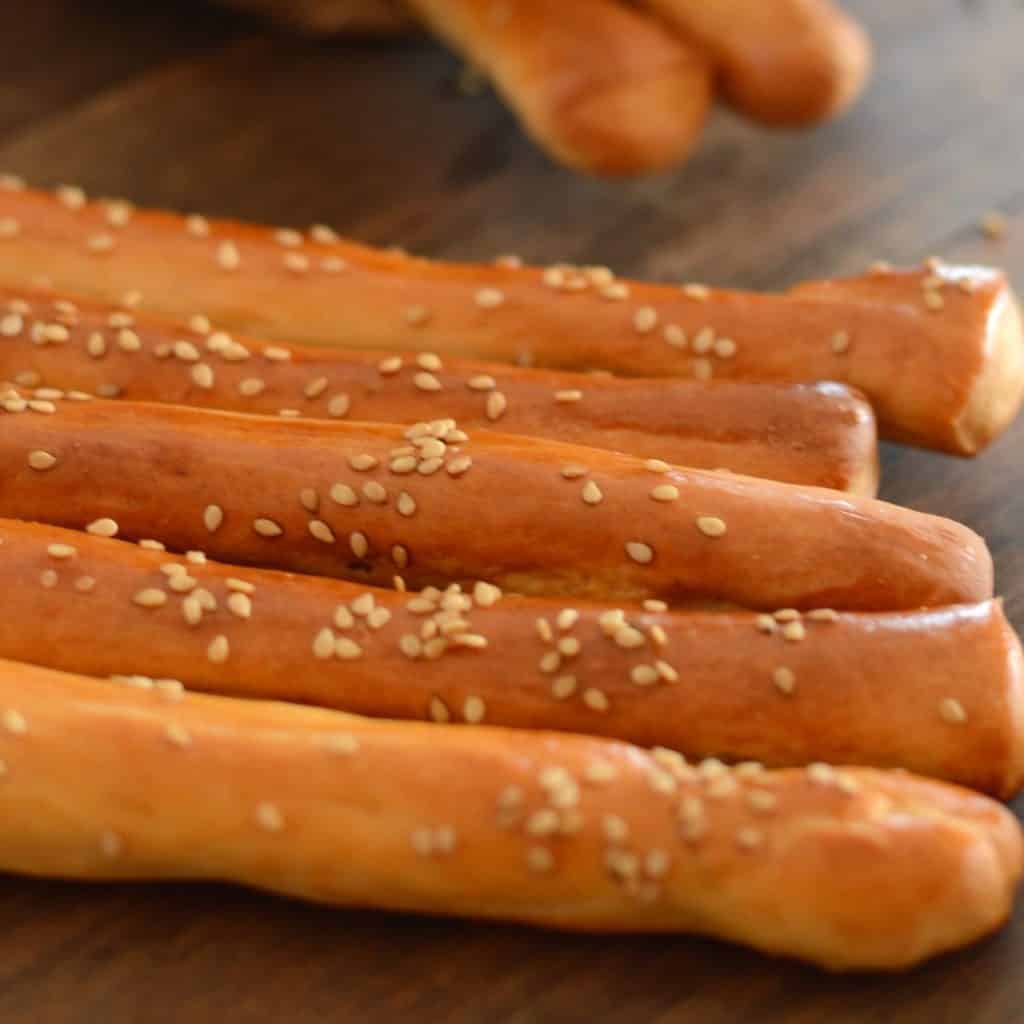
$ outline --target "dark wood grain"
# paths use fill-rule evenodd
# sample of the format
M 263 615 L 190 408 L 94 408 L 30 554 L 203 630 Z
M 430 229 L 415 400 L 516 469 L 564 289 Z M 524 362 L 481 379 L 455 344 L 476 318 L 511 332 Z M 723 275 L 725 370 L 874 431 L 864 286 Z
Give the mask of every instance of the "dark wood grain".
M 803 277 L 857 270 L 875 257 L 907 262 L 928 254 L 1002 264 L 1024 282 L 1024 5 L 1013 1 L 849 0 L 878 43 L 879 69 L 866 100 L 844 121 L 802 136 L 766 133 L 720 112 L 695 160 L 674 174 L 628 185 L 583 180 L 553 166 L 521 137 L 494 97 L 464 98 L 452 86 L 457 62 L 424 40 L 359 45 L 274 38 L 257 22 L 221 14 L 196 2 L 35 0 L 7 19 L 0 40 L 0 166 L 44 185 L 67 180 L 144 202 L 294 224 L 325 220 L 367 241 L 404 244 L 427 255 L 485 257 L 512 250 L 531 260 L 605 261 L 624 274 L 774 289 Z M 465 1022 L 640 1021 L 987 1024 L 1024 1020 L 1024 911 L 996 938 L 900 977 L 836 978 L 699 939 L 566 937 L 514 928 L 318 908 L 216 886 L 85 886 L 0 877 L 0 1021 L 38 1024 L 394 1020 Z M 894 448 L 884 451 L 884 497 L 963 520 L 989 538 L 1012 620 L 1024 628 L 1024 421 L 973 463 Z M 977 222 L 992 207 L 1011 219 L 1006 242 L 983 240 Z

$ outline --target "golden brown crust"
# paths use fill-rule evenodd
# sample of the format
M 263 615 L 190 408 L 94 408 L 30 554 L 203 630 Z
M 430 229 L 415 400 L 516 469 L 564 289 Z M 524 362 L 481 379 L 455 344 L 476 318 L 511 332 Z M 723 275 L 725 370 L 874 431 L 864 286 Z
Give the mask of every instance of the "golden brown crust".
M 717 469 L 873 495 L 877 486 L 877 447 L 874 418 L 867 401 L 839 384 L 793 385 L 627 379 L 553 371 L 531 370 L 475 361 L 444 359 L 432 353 L 370 353 L 290 345 L 286 361 L 265 358 L 277 345 L 217 330 L 203 318 L 187 324 L 63 296 L 0 288 L 0 380 L 45 393 L 52 389 L 261 414 L 405 423 L 437 417 L 440 409 L 470 431 L 481 427 L 621 451 L 697 468 Z M 209 387 L 197 387 L 192 373 L 201 361 L 216 370 Z
M 103 301 L 139 300 L 143 311 L 183 318 L 202 313 L 224 328 L 270 338 L 375 351 L 403 349 L 565 369 L 606 369 L 626 376 L 777 380 L 843 380 L 869 396 L 886 436 L 967 454 L 1005 421 L 1019 402 L 1024 382 L 1018 373 L 1008 381 L 995 409 L 983 406 L 994 358 L 1016 365 L 1023 343 L 1011 319 L 993 314 L 1010 306 L 1011 291 L 1003 273 L 981 268 L 934 266 L 903 272 L 881 271 L 847 279 L 807 283 L 779 296 L 615 281 L 606 268 L 531 268 L 434 263 L 336 241 L 321 231 L 313 238 L 227 222 L 209 222 L 97 203 L 65 190 L 59 199 L 33 191 L 0 190 L 0 285 L 22 289 L 45 277 L 55 289 Z M 972 427 L 966 437 L 963 417 L 969 408 Z M 993 331 L 1002 327 L 1003 345 L 994 344 Z
M 0 413 L 0 515 L 80 528 L 103 516 L 115 518 L 127 538 L 155 537 L 177 550 L 200 548 L 225 561 L 264 565 L 385 585 L 400 571 L 414 587 L 486 579 L 514 592 L 629 600 L 658 597 L 674 603 L 727 602 L 755 608 L 828 606 L 853 610 L 901 609 L 981 600 L 992 595 L 992 561 L 981 538 L 959 524 L 869 499 L 724 473 L 685 470 L 607 451 L 482 431 L 469 438 L 449 420 L 405 428 L 378 424 L 276 419 L 156 404 L 7 397 Z
M 299 701 L 378 717 L 465 722 L 588 733 L 676 749 L 690 756 L 719 756 L 780 766 L 826 761 L 906 768 L 1009 797 L 1020 785 L 1024 723 L 1020 646 L 997 601 L 914 613 L 780 613 L 779 619 L 745 612 L 683 613 L 560 603 L 508 596 L 488 587 L 410 594 L 185 558 L 52 527 L 0 520 L 0 546 L 7 585 L 0 618 L 0 657 L 91 675 L 177 679 L 191 688 L 239 696 Z M 798 621 L 802 639 L 787 639 L 783 630 Z
M 865 769 L 765 772 L 752 765 L 730 771 L 714 761 L 691 767 L 677 755 L 579 736 L 379 721 L 289 705 L 189 695 L 181 699 L 7 662 L 0 664 L 0 754 L 6 772 L 0 790 L 0 868 L 29 874 L 92 879 L 174 878 L 227 880 L 325 902 L 513 920 L 570 929 L 630 931 L 698 931 L 838 969 L 902 967 L 976 939 L 1007 918 L 1021 867 L 1021 831 L 1010 813 L 992 801 L 946 785 Z
M 644 4 L 707 51 L 719 68 L 722 89 L 731 103 L 750 116 L 772 125 L 805 125 L 840 113 L 858 97 L 869 75 L 872 61 L 870 40 L 862 28 L 830 0 L 688 0 L 643 0 Z
M 698 141 L 711 101 L 711 72 L 704 55 L 654 21 L 613 0 L 552 5 L 548 0 L 507 0 L 499 5 L 482 0 L 410 0 L 409 5 L 440 35 L 491 78 L 507 103 L 517 112 L 529 134 L 559 160 L 582 171 L 609 175 L 639 174 L 664 169 L 681 160 Z

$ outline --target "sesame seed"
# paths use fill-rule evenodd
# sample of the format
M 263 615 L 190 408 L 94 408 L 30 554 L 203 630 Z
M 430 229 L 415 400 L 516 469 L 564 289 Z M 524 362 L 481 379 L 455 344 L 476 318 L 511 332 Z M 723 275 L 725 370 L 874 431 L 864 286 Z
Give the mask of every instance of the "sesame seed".
M 473 594 L 473 598 L 477 605 L 481 607 L 490 607 L 496 604 L 502 598 L 502 592 L 499 587 L 483 581 L 479 581 L 474 585 Z
M 666 602 L 655 599 L 647 599 L 642 602 L 642 606 L 646 611 L 654 613 L 662 613 L 668 611 L 668 606 Z
M 252 611 L 252 600 L 248 595 L 238 592 L 234 592 L 229 595 L 226 602 L 226 606 L 232 614 L 241 619 L 250 619 Z
M 589 505 L 595 505 L 600 503 L 603 499 L 603 493 L 595 482 L 591 480 L 584 485 L 582 492 L 582 498 L 585 503 Z
M 186 340 L 178 340 L 173 342 L 171 351 L 175 358 L 185 362 L 197 362 L 200 358 L 200 352 L 196 345 Z
M 326 544 L 334 544 L 336 540 L 335 536 L 328 524 L 318 519 L 309 520 L 308 527 L 309 533 L 317 540 Z
M 709 297 L 710 291 L 704 284 L 689 283 L 682 286 L 682 292 L 689 298 L 699 301 L 706 301 Z
M 112 538 L 116 536 L 119 531 L 119 526 L 116 521 L 110 518 L 100 518 L 87 525 L 86 531 L 93 535 L 108 538 Z
M 215 377 L 213 369 L 208 364 L 198 363 L 191 368 L 190 374 L 193 381 L 197 387 L 206 390 L 214 388 Z
M 222 664 L 226 662 L 230 653 L 230 646 L 227 637 L 221 634 L 213 638 L 207 649 L 207 656 L 210 662 L 217 664 Z
M 568 699 L 576 692 L 577 686 L 577 679 L 574 675 L 568 674 L 556 677 L 552 682 L 551 687 L 551 694 L 555 699 L 560 700 Z
M 714 516 L 699 516 L 696 520 L 697 528 L 706 536 L 713 538 L 717 538 L 723 536 L 727 531 L 727 527 L 725 521 L 718 517 Z
M 214 504 L 210 504 L 204 510 L 203 519 L 206 529 L 212 533 L 216 532 L 222 524 L 224 519 L 224 514 L 222 508 Z
M 337 637 L 335 644 L 335 656 L 341 660 L 348 661 L 359 659 L 362 656 L 363 650 L 359 644 L 347 637 Z
M 429 392 L 434 392 L 439 391 L 443 388 L 440 382 L 432 373 L 421 371 L 415 374 L 413 378 L 414 386 L 419 390 Z
M 16 735 L 22 735 L 28 732 L 27 721 L 23 715 L 15 709 L 6 709 L 0 719 L 5 730 L 10 733 Z
M 583 692 L 582 697 L 583 703 L 592 710 L 603 712 L 608 711 L 610 706 L 607 696 L 601 690 L 593 688 L 588 688 Z
M 763 813 L 768 813 L 776 808 L 778 801 L 775 794 L 767 790 L 752 789 L 746 795 L 746 800 L 751 809 Z
M 962 724 L 966 722 L 968 717 L 963 705 L 957 700 L 953 698 L 944 698 L 939 703 L 939 713 L 943 720 L 951 724 Z
M 748 826 L 739 828 L 736 835 L 737 844 L 742 848 L 748 850 L 754 849 L 762 845 L 764 840 L 763 833 L 759 829 Z
M 60 203 L 69 209 L 76 211 L 80 210 L 86 205 L 87 199 L 84 190 L 76 186 L 60 185 L 55 190 L 56 196 Z
M 795 691 L 796 681 L 795 673 L 787 667 L 783 666 L 779 666 L 773 670 L 772 677 L 773 684 L 781 693 L 789 695 Z
M 573 403 L 582 400 L 583 396 L 583 391 L 576 389 L 557 390 L 554 395 L 556 402 L 561 403 Z
M 575 609 L 567 608 L 560 611 L 555 622 L 560 630 L 565 631 L 572 629 L 579 620 L 579 612 Z
M 260 828 L 270 832 L 281 832 L 284 827 L 284 819 L 281 811 L 274 803 L 262 802 L 256 807 L 255 818 Z
M 543 653 L 538 664 L 539 669 L 542 673 L 549 674 L 556 672 L 560 668 L 562 659 L 561 655 L 558 651 L 554 650 Z
M 144 608 L 157 608 L 163 606 L 167 600 L 167 596 L 165 592 L 156 588 L 146 588 L 134 594 L 133 603 Z
M 396 503 L 396 507 L 399 514 L 405 517 L 410 517 L 415 514 L 417 507 L 416 503 L 412 496 L 403 490 L 399 495 Z
M 264 380 L 260 378 L 245 378 L 238 383 L 238 390 L 241 395 L 245 397 L 254 397 L 260 394 L 264 391 L 266 386 Z
M 850 336 L 848 332 L 840 330 L 833 334 L 830 340 L 830 347 L 833 353 L 838 354 L 844 353 L 849 349 L 850 341 Z
M 802 614 L 799 610 L 793 608 L 784 608 L 773 613 L 773 618 L 776 623 L 784 623 L 801 620 Z
M 231 271 L 236 270 L 240 266 L 241 260 L 240 254 L 236 245 L 230 241 L 224 241 L 218 244 L 216 251 L 216 260 L 219 266 L 223 269 Z
M 165 735 L 169 742 L 176 747 L 183 748 L 190 746 L 192 742 L 191 736 L 187 730 L 179 724 L 175 723 L 169 723 L 165 729 Z
M 634 312 L 633 321 L 633 326 L 637 332 L 645 334 L 651 332 L 657 326 L 659 318 L 657 311 L 652 306 L 642 306 Z
M 312 647 L 312 652 L 315 658 L 322 660 L 327 660 L 333 657 L 335 649 L 335 635 L 331 629 L 325 627 L 317 632 L 314 637 Z
M 478 696 L 471 695 L 466 698 L 463 705 L 463 714 L 465 721 L 472 724 L 476 724 L 480 722 L 484 719 L 486 708 L 484 701 Z
M 333 418 L 342 418 L 348 413 L 350 406 L 350 399 L 348 395 L 344 393 L 338 393 L 330 398 L 327 405 L 327 411 L 329 416 Z
M 252 595 L 255 590 L 255 586 L 251 583 L 241 579 L 230 577 L 225 581 L 226 586 L 229 591 Z
M 696 379 L 702 381 L 707 381 L 711 379 L 713 375 L 713 367 L 710 361 L 706 359 L 698 359 L 693 361 L 693 372 Z
M 938 291 L 926 290 L 923 295 L 923 300 L 924 304 L 929 310 L 936 311 L 943 309 L 945 305 L 945 301 L 943 297 Z
M 6 337 L 14 337 L 21 333 L 24 327 L 24 322 L 22 316 L 15 313 L 4 316 L 0 321 L 0 334 Z
M 801 621 L 792 621 L 785 624 L 781 630 L 781 634 L 786 641 L 796 642 L 802 640 L 807 633 Z
M 619 816 L 614 814 L 605 814 L 602 819 L 602 831 L 605 837 L 609 842 L 622 843 L 628 839 L 629 833 L 629 827 L 626 821 Z
M 495 390 L 489 393 L 485 405 L 485 412 L 488 419 L 493 422 L 501 418 L 507 408 L 507 399 L 503 393 Z
M 429 715 L 432 721 L 439 723 L 446 723 L 450 721 L 450 713 L 444 702 L 438 696 L 432 696 L 429 702 Z
M 2 174 L 0 177 L 0 190 L 9 191 L 23 191 L 26 187 L 26 182 L 21 178 L 12 174 Z
M 379 465 L 379 459 L 369 454 L 363 453 L 349 456 L 347 461 L 350 467 L 357 472 L 366 472 L 375 468 Z
M 447 471 L 450 476 L 455 477 L 460 476 L 468 470 L 472 464 L 472 458 L 467 455 L 463 455 L 451 460 L 447 465 Z
M 990 240 L 1000 240 L 1005 238 L 1008 232 L 1008 223 L 1006 217 L 1000 212 L 996 210 L 988 211 L 981 219 L 980 226 L 983 234 Z
M 529 870 L 536 873 L 547 873 L 554 869 L 554 857 L 550 850 L 545 847 L 537 846 L 533 846 L 527 849 L 526 859 L 526 863 Z
M 254 520 L 252 525 L 255 532 L 259 535 L 265 538 L 275 538 L 282 535 L 284 531 L 282 527 L 272 519 L 261 517 Z
M 118 347 L 125 352 L 138 352 L 142 346 L 138 335 L 133 331 L 128 328 L 123 328 L 118 333 L 117 339 Z
M 661 677 L 659 671 L 655 667 L 648 665 L 642 664 L 633 667 L 630 673 L 631 680 L 635 685 L 642 686 L 652 685 L 658 682 Z
M 477 306 L 482 309 L 494 309 L 500 307 L 505 301 L 505 295 L 500 289 L 487 287 L 479 289 L 476 293 L 474 299 Z
M 105 830 L 101 833 L 99 842 L 100 850 L 103 856 L 109 859 L 116 858 L 120 853 L 122 849 L 122 840 L 116 833 L 110 830 Z
M 51 469 L 56 465 L 58 460 L 56 456 L 49 452 L 42 450 L 34 450 L 29 453 L 28 458 L 28 464 L 31 469 L 38 471 L 45 471 Z
M 349 541 L 351 552 L 358 558 L 363 558 L 368 554 L 369 546 L 366 536 L 360 532 L 357 531 L 350 534 Z
M 98 253 L 103 253 L 111 251 L 115 245 L 115 241 L 112 235 L 105 233 L 97 233 L 89 237 L 86 244 L 90 251 Z
M 641 541 L 628 541 L 625 546 L 626 552 L 630 559 L 640 564 L 648 564 L 652 562 L 654 557 L 654 552 L 651 546 Z
M 299 493 L 299 501 L 302 507 L 307 511 L 314 514 L 319 509 L 319 496 L 316 490 L 312 488 L 302 488 Z
M 359 748 L 359 742 L 357 737 L 351 734 L 344 733 L 324 734 L 319 741 L 321 746 L 331 753 L 350 756 L 358 752 Z
M 341 630 L 351 629 L 355 623 L 355 619 L 350 609 L 344 605 L 338 605 L 334 613 L 333 620 L 336 627 Z
M 829 608 L 813 609 L 805 616 L 810 620 L 824 622 L 837 622 L 840 618 L 839 614 L 833 609 Z
M 656 459 L 647 459 L 644 463 L 645 468 L 651 472 L 660 473 L 668 473 L 672 468 L 670 464 L 662 460 Z
M 210 226 L 208 221 L 205 217 L 193 214 L 186 217 L 185 222 L 186 231 L 190 234 L 196 237 L 203 238 L 208 237 L 210 233 Z
M 659 485 L 652 489 L 650 493 L 651 498 L 660 502 L 671 502 L 676 501 L 679 497 L 680 493 L 677 487 L 673 485 Z
M 138 546 L 143 549 L 150 550 L 156 550 L 161 551 L 165 550 L 165 546 L 161 541 L 145 538 L 138 541 Z
M 77 549 L 71 545 L 60 543 L 53 543 L 48 545 L 47 552 L 50 557 L 60 560 L 66 560 L 74 557 L 77 553 Z
M 74 586 L 75 590 L 81 593 L 87 593 L 92 591 L 95 587 L 96 581 L 92 576 L 82 576 L 74 581 Z
M 353 488 L 346 484 L 340 483 L 336 483 L 330 489 L 329 494 L 331 498 L 335 503 L 345 507 L 354 507 L 359 504 L 359 500 L 358 496 Z
M 493 377 L 486 375 L 479 375 L 471 377 L 467 381 L 467 386 L 470 390 L 481 391 L 492 391 L 496 386 L 496 382 Z

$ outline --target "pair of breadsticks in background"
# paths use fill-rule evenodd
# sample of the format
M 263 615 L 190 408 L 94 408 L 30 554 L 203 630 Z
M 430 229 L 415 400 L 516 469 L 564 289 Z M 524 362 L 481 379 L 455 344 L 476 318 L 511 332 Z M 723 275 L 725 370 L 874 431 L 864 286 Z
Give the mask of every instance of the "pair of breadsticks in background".
M 683 159 L 698 141 L 716 89 L 740 112 L 769 125 L 802 126 L 838 114 L 858 96 L 871 66 L 870 45 L 864 31 L 829 0 L 645 0 L 638 4 L 617 0 L 401 0 L 228 0 L 233 6 L 257 10 L 316 31 L 382 32 L 398 30 L 420 20 L 490 79 L 534 139 L 561 162 L 585 171 L 603 174 L 637 174 L 665 168 Z
M 721 468 L 871 492 L 875 460 L 872 413 L 853 390 L 792 383 L 838 376 L 869 393 L 887 433 L 960 453 L 974 453 L 1010 421 L 1024 388 L 1019 317 L 1007 282 L 995 271 L 941 266 L 809 284 L 778 297 L 622 282 L 605 268 L 442 265 L 351 246 L 322 225 L 304 233 L 149 213 L 65 187 L 48 197 L 5 178 L 0 203 L 0 552 L 7 576 L 0 630 L 0 864 L 27 873 L 91 878 L 190 877 L 229 879 L 319 900 L 522 920 L 568 928 L 700 931 L 838 968 L 903 966 L 977 938 L 1006 918 L 1021 869 L 1020 829 L 1005 809 L 950 782 L 1008 797 L 1021 786 L 1024 701 L 1020 644 L 992 595 L 991 561 L 982 541 L 960 525 L 856 495 L 721 472 Z M 592 369 L 639 370 L 641 380 L 583 373 Z M 949 781 L 931 782 L 877 768 L 905 768 Z

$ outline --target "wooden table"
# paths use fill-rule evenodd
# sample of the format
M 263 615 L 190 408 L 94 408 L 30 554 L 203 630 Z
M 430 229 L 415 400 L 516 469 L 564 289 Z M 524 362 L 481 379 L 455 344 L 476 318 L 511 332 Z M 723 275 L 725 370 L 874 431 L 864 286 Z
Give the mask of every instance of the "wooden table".
M 470 99 L 453 88 L 457 62 L 425 41 L 357 46 L 271 38 L 262 25 L 180 0 L 35 0 L 9 7 L 0 41 L 0 167 L 49 186 L 64 180 L 137 201 L 300 225 L 323 219 L 365 241 L 399 243 L 427 255 L 486 257 L 512 250 L 533 261 L 603 262 L 628 275 L 772 288 L 806 277 L 858 270 L 874 258 L 911 262 L 930 254 L 1004 264 L 1024 283 L 1024 6 L 1015 0 L 849 0 L 875 34 L 880 62 L 870 94 L 846 120 L 809 135 L 768 134 L 719 112 L 695 160 L 674 175 L 624 185 L 583 180 L 548 164 L 491 95 Z M 1024 1021 L 1024 910 L 1002 935 L 901 977 L 835 977 L 698 939 L 566 937 L 521 929 L 311 907 L 224 887 L 73 885 L 0 878 L 0 1021 L 13 1024 L 298 1021 L 626 1021 L 954 1022 Z M 1024 628 L 1024 418 L 1010 434 L 974 463 L 892 448 L 884 456 L 884 497 L 963 520 L 990 540 L 1010 616 Z M 1001 243 L 982 238 L 978 220 L 993 207 L 1008 215 L 1011 236 Z

